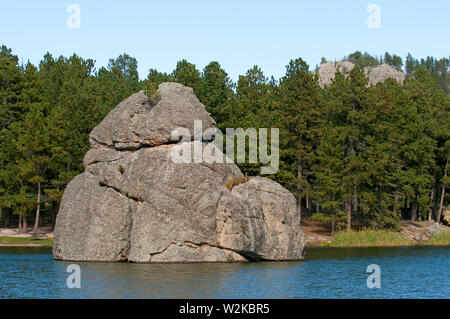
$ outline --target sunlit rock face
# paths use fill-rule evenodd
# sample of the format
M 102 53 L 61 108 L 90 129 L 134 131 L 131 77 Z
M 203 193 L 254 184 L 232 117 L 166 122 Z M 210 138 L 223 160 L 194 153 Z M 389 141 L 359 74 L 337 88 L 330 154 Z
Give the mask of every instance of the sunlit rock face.
M 177 144 L 171 138 L 171 131 L 181 127 L 194 133 L 194 120 L 201 120 L 203 130 L 214 128 L 215 122 L 195 95 L 192 89 L 176 83 L 162 83 L 158 90 L 161 99 L 153 105 L 142 91 L 129 97 L 112 110 L 90 134 L 91 149 L 86 153 L 84 160 L 85 172 L 74 178 L 65 190 L 57 218 L 53 251 L 55 259 L 84 261 L 177 262 L 241 262 L 261 260 L 299 260 L 303 258 L 305 239 L 300 227 L 300 220 L 296 212 L 296 201 L 290 192 L 274 181 L 261 177 L 250 177 L 247 182 L 239 184 L 230 190 L 225 186 L 230 179 L 243 179 L 243 174 L 234 163 L 194 163 L 177 163 L 171 159 L 171 151 Z M 203 147 L 209 146 L 213 153 L 225 158 L 224 154 L 211 143 L 202 143 Z M 186 142 L 185 147 L 194 147 L 195 142 Z

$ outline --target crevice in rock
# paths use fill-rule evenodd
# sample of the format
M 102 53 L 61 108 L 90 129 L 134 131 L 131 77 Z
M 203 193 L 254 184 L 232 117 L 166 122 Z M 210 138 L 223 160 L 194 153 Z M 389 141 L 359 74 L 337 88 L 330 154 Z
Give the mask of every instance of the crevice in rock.
M 125 251 L 124 250 L 126 249 L 122 249 L 118 254 L 116 258 L 114 259 L 120 262 L 128 262 L 128 253 Z
M 103 182 L 99 181 L 99 186 L 105 188 L 109 188 L 134 201 L 144 203 L 142 202 L 150 203 L 149 201 L 138 197 L 132 196 L 128 193 L 124 192 L 118 188 L 111 185 L 106 184 Z M 179 205 L 186 209 L 195 211 L 195 209 L 193 208 L 188 207 L 182 204 L 179 199 L 170 196 L 165 193 L 163 193 L 160 191 L 152 188 L 151 190 L 158 193 L 162 194 L 168 198 L 169 198 L 176 201 Z M 96 175 L 89 172 L 91 174 L 95 176 L 97 176 Z
M 115 187 L 108 185 L 100 181 L 99 182 L 100 187 L 107 188 L 109 188 L 126 197 L 136 202 L 144 202 L 145 200 L 135 197 L 131 196 L 127 193 L 123 192 L 119 189 Z
M 91 135 L 89 138 L 91 139 L 97 144 L 105 148 L 111 149 L 115 149 L 116 148 L 112 145 L 101 142 Z M 93 148 L 92 145 L 91 148 Z
M 171 246 L 176 245 L 177 245 L 177 243 L 171 242 L 172 243 L 168 243 L 170 244 L 166 246 L 163 250 L 152 253 L 149 253 L 150 257 L 149 261 L 150 263 L 152 259 L 153 257 L 153 256 L 157 255 L 162 254 L 170 248 Z
M 203 242 L 197 243 L 190 241 L 184 241 L 180 243 L 176 242 L 172 242 L 168 244 L 165 248 L 160 251 L 149 253 L 150 257 L 149 263 L 154 256 L 159 255 L 165 253 L 168 249 L 174 245 L 178 245 L 183 246 L 191 245 L 190 247 L 194 246 L 200 248 L 203 246 L 208 246 L 213 248 L 217 248 L 221 250 L 224 250 L 235 253 L 239 255 L 247 260 L 251 262 L 254 261 L 261 261 L 266 260 L 262 256 L 250 251 L 243 251 L 230 248 L 219 245 L 212 244 L 208 242 Z
M 140 144 L 136 146 L 124 147 L 118 147 L 116 146 L 117 142 L 113 142 L 113 145 L 101 142 L 94 137 L 90 136 L 91 139 L 97 144 L 101 146 L 102 147 L 98 148 L 91 147 L 91 149 L 99 149 L 103 148 L 110 149 L 120 152 L 135 152 L 141 150 L 139 149 L 148 148 L 157 148 L 162 146 L 171 145 L 177 144 L 180 141 L 172 141 L 170 140 L 160 144 L 155 145 L 149 144 L 144 144 L 140 142 L 120 142 L 123 143 L 138 143 Z
M 87 163 L 87 167 L 90 167 L 99 163 L 111 163 L 122 160 L 123 158 L 127 156 L 128 155 L 123 155 L 125 156 L 117 159 L 109 160 L 97 160 L 92 162 L 88 164 Z

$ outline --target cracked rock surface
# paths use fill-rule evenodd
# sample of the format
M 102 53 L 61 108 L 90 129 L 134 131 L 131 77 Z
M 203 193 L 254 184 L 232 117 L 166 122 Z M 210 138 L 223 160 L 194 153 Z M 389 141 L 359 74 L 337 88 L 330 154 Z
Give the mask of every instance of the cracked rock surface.
M 170 156 L 176 144 L 169 139 L 173 129 L 181 127 L 193 132 L 194 120 L 202 120 L 203 130 L 214 127 L 215 123 L 205 108 L 197 99 L 192 89 L 176 83 L 164 83 L 159 86 L 160 101 L 152 107 L 142 91 L 119 103 L 91 133 L 90 138 L 91 148 L 84 157 L 85 171 L 70 182 L 64 193 L 56 223 L 53 251 L 55 259 L 85 261 L 176 262 L 241 262 L 257 260 L 302 260 L 305 241 L 296 212 L 296 202 L 291 193 L 272 180 L 261 177 L 252 177 L 245 183 L 237 185 L 230 191 L 225 186 L 229 178 L 243 178 L 242 173 L 234 163 L 195 163 L 191 154 L 192 163 L 175 163 Z M 185 142 L 184 146 L 193 149 L 199 146 L 208 148 L 219 157 L 226 158 L 212 143 Z

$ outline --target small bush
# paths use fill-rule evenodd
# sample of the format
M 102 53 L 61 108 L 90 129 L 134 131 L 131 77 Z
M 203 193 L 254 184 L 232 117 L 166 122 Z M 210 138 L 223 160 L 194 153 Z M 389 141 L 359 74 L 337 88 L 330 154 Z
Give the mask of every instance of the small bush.
M 151 107 L 155 106 L 160 100 L 161 98 L 161 96 L 156 85 L 152 82 L 147 82 L 144 91 L 147 96 L 150 106 Z
M 119 170 L 120 174 L 123 174 L 124 173 L 124 169 L 122 165 L 119 165 L 118 168 L 118 172 Z
M 233 187 L 238 185 L 242 183 L 246 183 L 248 180 L 248 176 L 246 175 L 245 177 L 239 178 L 231 178 L 227 181 L 226 185 L 225 185 L 227 189 L 231 191 Z
M 245 225 L 243 224 L 240 225 L 241 230 L 246 237 L 249 238 L 247 230 Z

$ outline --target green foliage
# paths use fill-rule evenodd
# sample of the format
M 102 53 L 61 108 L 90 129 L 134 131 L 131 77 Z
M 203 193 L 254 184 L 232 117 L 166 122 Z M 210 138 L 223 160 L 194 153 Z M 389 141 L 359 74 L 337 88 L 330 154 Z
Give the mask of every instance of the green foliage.
M 422 242 L 421 245 L 429 245 L 438 246 L 436 245 L 449 246 L 450 244 L 450 231 L 447 230 L 436 234 L 432 236 L 429 240 Z
M 161 96 L 158 91 L 158 87 L 155 82 L 147 81 L 142 85 L 144 89 L 144 91 L 148 98 L 149 102 L 150 105 L 153 106 L 157 104 L 161 98 Z
M 386 52 L 384 58 L 383 62 L 388 65 L 398 70 L 401 70 L 403 65 L 403 63 L 402 58 L 396 55 L 395 54 L 391 56 L 388 52 Z
M 47 52 L 37 68 L 29 63 L 20 67 L 18 57 L 3 45 L 0 50 L 0 205 L 3 211 L 24 216 L 31 215 L 36 206 L 38 184 L 42 189 L 41 204 L 56 210 L 69 180 L 84 170 L 83 157 L 89 148 L 89 133 L 118 103 L 139 90 L 144 90 L 153 106 L 159 101 L 158 85 L 167 81 L 174 81 L 192 87 L 200 100 L 215 119 L 219 128 L 256 128 L 280 128 L 280 170 L 269 176 L 293 192 L 303 205 L 317 208 L 311 219 L 332 223 L 337 230 L 344 227 L 349 211 L 354 229 L 396 229 L 399 218 L 436 216 L 440 203 L 442 190 L 449 182 L 446 167 L 450 151 L 450 133 L 448 85 L 448 59 L 425 58 L 419 61 L 408 55 L 405 64 L 407 79 L 403 86 L 391 79 L 376 86 L 370 86 L 362 68 L 384 63 L 401 70 L 404 61 L 398 56 L 387 53 L 380 59 L 358 51 L 345 58 L 357 65 L 347 77 L 338 73 L 332 83 L 323 90 L 303 59 L 290 60 L 285 74 L 279 81 L 267 77 L 258 66 L 253 66 L 234 83 L 217 61 L 211 61 L 200 73 L 195 65 L 185 60 L 179 61 L 174 71 L 168 74 L 151 68 L 145 80 L 139 81 L 136 59 L 125 54 L 110 60 L 108 66 L 96 70 L 93 59 L 84 59 L 76 55 L 55 58 Z M 246 162 L 237 164 L 246 175 L 259 175 L 261 163 Z M 448 204 L 448 191 L 443 198 L 444 205 Z M 123 174 L 124 168 L 118 165 L 118 171 Z
M 418 69 L 423 69 L 427 71 L 431 76 L 436 83 L 438 88 L 442 90 L 448 94 L 450 86 L 449 83 L 449 74 L 450 58 L 444 58 L 438 59 L 429 56 L 425 59 L 421 59 L 419 60 L 415 58 L 410 54 L 407 55 L 405 68 L 407 78 L 411 78 Z
M 4 129 L 20 115 L 21 111 L 17 104 L 19 97 L 20 91 L 21 69 L 18 64 L 18 57 L 12 54 L 12 50 L 3 45 L 0 50 L 0 125 L 0 129 Z
M 334 239 L 329 246 L 338 247 L 380 247 L 403 246 L 407 246 L 413 244 L 409 238 L 402 236 L 399 232 L 382 230 L 378 230 L 364 229 L 365 230 L 355 231 L 354 230 L 348 231 L 342 231 L 336 233 Z
M 310 72 L 309 67 L 302 59 L 291 60 L 286 67 L 286 74 L 280 81 L 279 89 L 277 91 L 277 100 L 276 119 L 273 124 L 280 129 L 280 148 L 283 150 L 281 154 L 282 167 L 279 173 L 284 177 L 283 182 L 291 189 L 297 189 L 297 196 L 301 197 L 311 192 L 311 188 L 310 179 L 308 175 L 311 171 L 312 165 L 315 159 L 314 149 L 319 141 L 320 132 L 322 125 L 322 93 L 316 77 Z M 286 173 L 287 169 L 291 173 Z
M 329 202 L 325 204 L 326 208 L 323 208 L 324 212 L 317 213 L 313 214 L 310 218 L 311 221 L 318 221 L 322 222 L 327 223 L 331 226 L 332 234 L 335 230 L 339 230 L 344 228 L 346 224 L 346 215 L 344 212 L 337 209 L 335 210 L 329 210 L 330 208 L 326 206 Z
M 150 69 L 147 77 L 147 81 L 150 82 L 154 83 L 154 85 L 157 89 L 158 85 L 164 82 L 172 82 L 173 80 L 170 75 L 168 75 L 165 73 L 158 72 L 156 69 Z
M 38 240 L 31 238 L 15 237 L 1 236 L 0 239 L 0 245 L 9 245 L 26 246 L 31 245 L 35 246 L 37 245 L 42 246 L 46 246 L 51 247 L 53 244 L 53 239 L 44 239 Z
M 356 51 L 343 59 L 343 60 L 351 62 L 357 65 L 362 68 L 367 67 L 373 67 L 378 66 L 379 62 L 376 57 L 371 56 L 371 55 L 366 52 L 364 53 L 359 52 L 361 51 Z
M 227 112 L 227 108 L 233 96 L 233 84 L 227 73 L 223 70 L 218 62 L 214 61 L 204 67 L 199 85 L 196 91 L 197 95 L 201 102 L 205 105 L 207 109 L 216 120 L 219 125 L 227 121 L 230 115 Z
M 70 180 L 84 170 L 82 160 L 89 147 L 89 133 L 115 105 L 131 94 L 137 92 L 140 84 L 137 72 L 137 63 L 135 59 L 125 54 L 111 60 L 107 68 L 101 68 L 98 73 L 94 72 L 94 61 L 90 59 L 83 59 L 74 54 L 70 58 L 60 57 L 56 59 L 47 53 L 37 68 L 29 63 L 22 67 L 17 66 L 18 60 L 7 47 L 2 47 L 0 55 L 0 76 L 2 83 L 0 93 L 3 103 L 1 109 L 2 120 L 0 134 L 0 206 L 17 215 L 29 215 L 36 209 L 37 189 L 39 184 L 42 189 L 41 204 L 57 209 L 65 187 Z M 48 208 L 43 212 L 52 212 Z
M 450 231 L 443 231 L 432 236 L 429 240 L 416 242 L 412 241 L 407 237 L 396 231 L 382 230 L 363 229 L 358 231 L 341 231 L 336 233 L 332 242 L 326 245 L 333 247 L 382 247 L 405 246 L 417 245 L 424 246 L 440 246 L 438 245 L 446 246 L 450 245 Z
M 196 93 L 201 80 L 200 77 L 200 72 L 196 69 L 195 65 L 187 61 L 188 60 L 183 59 L 177 63 L 176 68 L 171 75 L 171 77 L 175 82 L 180 83 L 186 86 L 193 88 Z

